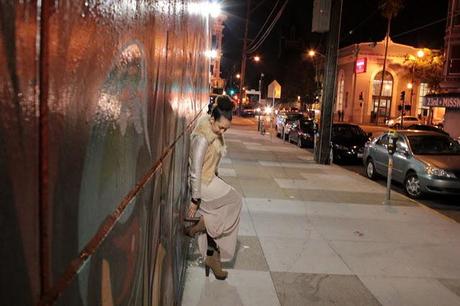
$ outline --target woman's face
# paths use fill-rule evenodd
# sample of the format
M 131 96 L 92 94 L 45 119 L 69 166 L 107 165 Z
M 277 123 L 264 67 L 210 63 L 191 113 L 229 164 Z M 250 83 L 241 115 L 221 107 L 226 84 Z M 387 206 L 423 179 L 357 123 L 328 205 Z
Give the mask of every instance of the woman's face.
M 214 133 L 218 135 L 221 135 L 230 128 L 231 124 L 231 121 L 226 118 L 222 116 L 217 120 L 215 120 L 212 116 L 210 120 L 211 124 L 211 128 Z

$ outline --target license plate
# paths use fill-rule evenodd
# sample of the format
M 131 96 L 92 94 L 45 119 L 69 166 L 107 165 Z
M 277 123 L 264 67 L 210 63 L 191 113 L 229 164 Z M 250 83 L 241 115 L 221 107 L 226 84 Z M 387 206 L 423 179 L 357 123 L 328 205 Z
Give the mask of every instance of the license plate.
M 357 153 L 357 157 L 360 158 L 364 157 L 363 156 L 363 153 Z

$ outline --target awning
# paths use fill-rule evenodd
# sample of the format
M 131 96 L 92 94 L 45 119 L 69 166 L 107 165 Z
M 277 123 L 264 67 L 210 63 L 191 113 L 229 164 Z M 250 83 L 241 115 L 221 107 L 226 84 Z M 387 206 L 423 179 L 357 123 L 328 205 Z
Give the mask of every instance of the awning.
M 423 105 L 429 107 L 442 107 L 456 109 L 460 109 L 460 93 L 445 93 L 441 94 L 430 94 L 426 95 L 423 99 Z

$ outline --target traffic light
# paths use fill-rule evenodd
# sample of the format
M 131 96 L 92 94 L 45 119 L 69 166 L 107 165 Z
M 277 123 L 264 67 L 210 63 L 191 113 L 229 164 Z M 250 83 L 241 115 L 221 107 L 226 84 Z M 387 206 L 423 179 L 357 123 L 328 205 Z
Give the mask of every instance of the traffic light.
M 401 91 L 400 98 L 401 101 L 404 101 L 405 99 L 405 91 Z

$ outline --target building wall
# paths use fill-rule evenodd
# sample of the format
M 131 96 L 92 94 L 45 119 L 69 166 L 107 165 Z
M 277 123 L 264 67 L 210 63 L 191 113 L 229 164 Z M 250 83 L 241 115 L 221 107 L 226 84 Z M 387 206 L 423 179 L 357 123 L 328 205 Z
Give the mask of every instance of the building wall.
M 340 50 L 339 57 L 338 76 L 340 76 L 340 71 L 344 71 L 345 77 L 345 97 L 348 92 L 347 105 L 344 109 L 344 120 L 357 123 L 370 123 L 373 109 L 373 81 L 375 77 L 382 69 L 383 65 L 384 41 L 377 43 L 363 43 L 343 48 Z M 410 46 L 402 45 L 394 43 L 390 40 L 388 52 L 388 57 L 386 71 L 390 73 L 393 78 L 393 83 L 391 105 L 389 112 L 389 117 L 395 117 L 400 115 L 400 111 L 398 108 L 401 104 L 400 95 L 402 91 L 406 91 L 405 98 L 405 105 L 411 105 L 411 110 L 406 112 L 407 115 L 418 115 L 419 111 L 418 103 L 419 95 L 419 82 L 413 82 L 413 90 L 412 103 L 410 103 L 410 90 L 407 89 L 407 84 L 411 81 L 410 70 L 403 66 L 404 59 L 409 54 L 414 55 L 419 50 Z M 354 67 L 356 58 L 367 58 L 367 67 L 366 72 L 357 74 L 355 83 Z M 356 57 L 356 49 L 360 49 L 359 50 Z M 336 112 L 337 110 L 337 98 L 336 100 Z
M 44 304 L 73 305 L 179 305 L 184 276 L 187 241 L 182 235 L 184 208 L 188 203 L 187 168 L 190 127 L 209 98 L 209 61 L 203 55 L 210 46 L 210 27 L 208 18 L 189 14 L 187 10 L 188 1 L 117 1 L 103 2 L 66 0 L 62 1 L 42 1 L 39 10 L 36 1 L 0 1 L 0 170 L 0 237 L 1 277 L 0 296 L 2 305 L 37 305 L 40 298 Z

